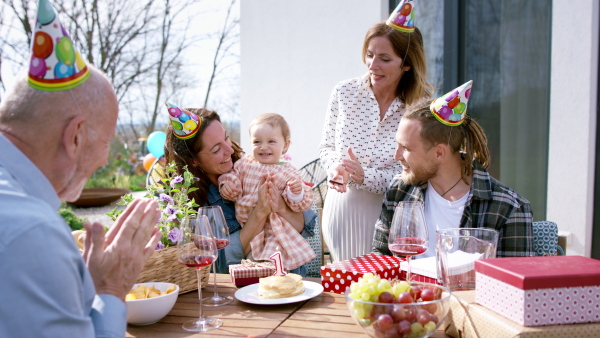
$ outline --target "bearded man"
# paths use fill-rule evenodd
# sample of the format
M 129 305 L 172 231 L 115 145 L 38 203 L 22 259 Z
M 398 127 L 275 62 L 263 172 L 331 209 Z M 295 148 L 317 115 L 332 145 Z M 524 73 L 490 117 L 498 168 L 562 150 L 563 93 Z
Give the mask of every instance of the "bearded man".
M 490 228 L 499 231 L 497 257 L 532 256 L 534 251 L 532 222 L 533 218 L 530 203 L 510 188 L 490 176 L 486 169 L 490 162 L 487 139 L 480 125 L 466 114 L 466 105 L 470 96 L 471 82 L 467 83 L 435 101 L 423 100 L 409 107 L 403 116 L 396 135 L 397 147 L 394 158 L 403 165 L 403 172 L 394 178 L 384 198 L 381 214 L 376 224 L 373 241 L 373 253 L 392 255 L 388 248 L 389 231 L 395 208 L 399 201 L 420 201 L 424 203 L 425 217 L 429 234 L 429 250 L 419 257 L 435 256 L 435 230 L 451 228 Z M 462 109 L 445 109 L 449 104 Z

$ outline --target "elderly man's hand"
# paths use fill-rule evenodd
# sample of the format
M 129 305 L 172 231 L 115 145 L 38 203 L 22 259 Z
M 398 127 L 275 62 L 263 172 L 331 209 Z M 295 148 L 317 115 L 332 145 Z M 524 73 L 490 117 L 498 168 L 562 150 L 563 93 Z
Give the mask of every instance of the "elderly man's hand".
M 97 294 L 111 294 L 124 300 L 125 296 L 135 282 L 146 261 L 154 251 L 161 235 L 156 225 L 160 216 L 157 202 L 147 199 L 135 201 L 129 205 L 106 234 L 102 225 L 98 223 L 90 224 L 89 222 L 84 225 L 87 231 L 85 248 L 83 257 L 88 267 L 95 285 Z

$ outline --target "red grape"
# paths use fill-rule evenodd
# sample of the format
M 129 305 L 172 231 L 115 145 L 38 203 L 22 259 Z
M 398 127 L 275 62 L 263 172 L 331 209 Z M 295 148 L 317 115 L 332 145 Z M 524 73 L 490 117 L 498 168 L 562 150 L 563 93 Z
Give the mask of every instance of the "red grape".
M 390 330 L 385 331 L 385 337 L 388 338 L 401 338 L 401 336 L 397 331 L 397 329 L 393 327 L 394 328 L 388 329 Z
M 406 320 L 412 323 L 413 322 L 415 321 L 417 312 L 414 306 L 410 306 L 405 308 L 405 320 Z
M 412 286 L 410 292 L 410 293 L 414 300 L 416 300 L 420 298 L 421 297 L 421 293 L 422 291 L 421 287 L 417 286 Z
M 435 295 L 432 289 L 423 289 L 421 293 L 421 299 L 424 301 L 431 301 L 435 299 Z
M 430 316 L 431 321 L 432 321 L 436 324 L 437 324 L 439 320 L 437 316 L 435 314 L 431 313 Z
M 379 302 L 382 303 L 392 303 L 394 302 L 394 298 L 392 294 L 388 292 L 384 292 L 379 295 Z
M 413 303 L 414 300 L 410 293 L 406 292 L 402 292 L 398 297 L 397 301 L 395 302 L 400 303 Z
M 411 330 L 411 324 L 410 322 L 406 320 L 402 320 L 401 322 L 397 324 L 397 329 L 398 333 L 403 334 L 409 333 Z
M 394 308 L 391 314 L 392 318 L 393 318 L 394 322 L 399 322 L 405 319 L 405 315 L 404 308 L 403 306 L 394 306 Z
M 419 309 L 417 313 L 417 321 L 422 325 L 424 325 L 431 321 L 430 317 L 430 313 L 427 310 L 423 309 Z
M 388 314 L 382 314 L 378 316 L 377 322 L 381 330 L 386 331 L 393 327 L 393 321 L 392 317 Z
M 430 313 L 435 313 L 437 309 L 437 305 L 436 303 L 433 303 L 429 304 L 425 304 L 421 307 Z

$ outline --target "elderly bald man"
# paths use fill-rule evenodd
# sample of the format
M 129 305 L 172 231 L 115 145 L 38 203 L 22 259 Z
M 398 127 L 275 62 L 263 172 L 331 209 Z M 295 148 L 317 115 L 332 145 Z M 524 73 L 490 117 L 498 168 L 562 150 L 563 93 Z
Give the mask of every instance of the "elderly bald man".
M 68 226 L 57 213 L 61 201 L 73 201 L 78 198 L 86 181 L 97 168 L 107 163 L 110 140 L 115 132 L 118 110 L 117 98 L 105 74 L 88 64 L 89 77 L 76 87 L 61 91 L 43 91 L 33 87 L 26 73 L 22 74 L 0 104 L 0 276 L 0 289 L 2 301 L 0 308 L 0 337 L 90 337 L 95 336 L 124 337 L 127 311 L 124 299 L 148 257 L 152 254 L 160 237 L 156 224 L 160 215 L 156 202 L 149 200 L 138 200 L 131 204 L 106 234 L 101 224 L 84 224 L 87 231 L 85 250 L 82 258 L 73 240 Z

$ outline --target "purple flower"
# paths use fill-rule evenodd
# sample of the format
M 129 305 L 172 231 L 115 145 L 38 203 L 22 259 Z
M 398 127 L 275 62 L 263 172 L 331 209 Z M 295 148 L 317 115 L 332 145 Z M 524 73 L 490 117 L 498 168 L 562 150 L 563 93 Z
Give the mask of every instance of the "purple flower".
M 163 193 L 162 192 L 159 196 L 161 200 L 167 202 L 169 204 L 174 204 L 174 200 L 168 195 Z
M 292 159 L 291 155 L 290 155 L 287 153 L 286 153 L 281 156 L 284 160 L 289 161 L 293 160 Z
M 158 243 L 155 249 L 156 250 L 164 249 L 165 247 L 165 246 L 162 242 L 158 242 Z
M 183 177 L 179 175 L 179 176 L 174 177 L 170 182 L 170 184 L 171 188 L 175 188 L 175 185 L 179 183 L 183 182 Z
M 179 228 L 175 227 L 169 232 L 168 238 L 171 242 L 175 243 L 179 243 L 182 239 L 183 235 L 182 231 Z

